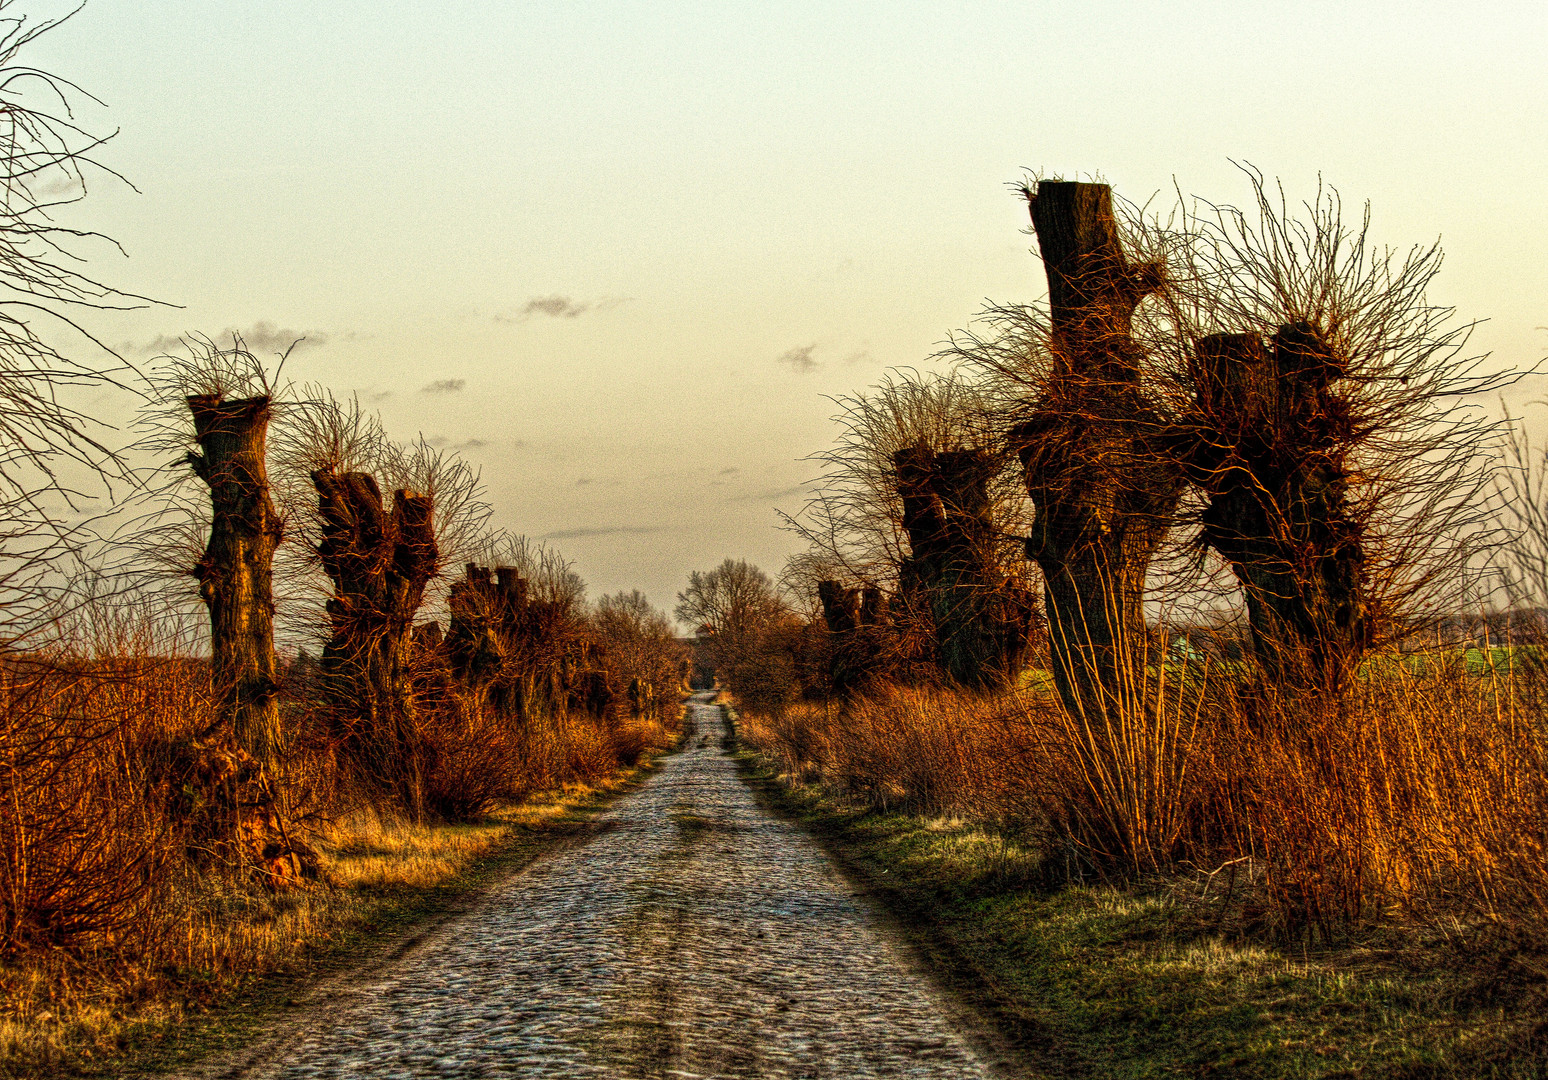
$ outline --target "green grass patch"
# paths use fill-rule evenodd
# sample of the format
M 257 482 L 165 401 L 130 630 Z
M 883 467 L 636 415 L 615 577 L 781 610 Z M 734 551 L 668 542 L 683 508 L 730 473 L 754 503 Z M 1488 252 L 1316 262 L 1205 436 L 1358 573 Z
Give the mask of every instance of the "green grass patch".
M 967 822 L 859 810 L 812 788 L 781 784 L 763 761 L 745 749 L 739 752 L 747 776 L 775 807 L 806 825 L 846 870 L 903 922 L 945 982 L 991 1019 L 1022 1052 L 1035 1075 L 1130 1080 L 1167 1077 L 1310 1078 L 1548 1077 L 1548 1018 L 1541 963 L 1493 938 L 1444 941 L 1417 928 L 1379 927 L 1329 947 L 1290 945 L 1252 928 L 1251 904 L 1222 907 L 1202 902 L 1197 878 L 1177 878 L 1121 887 L 1098 884 L 1051 885 L 1032 847 Z

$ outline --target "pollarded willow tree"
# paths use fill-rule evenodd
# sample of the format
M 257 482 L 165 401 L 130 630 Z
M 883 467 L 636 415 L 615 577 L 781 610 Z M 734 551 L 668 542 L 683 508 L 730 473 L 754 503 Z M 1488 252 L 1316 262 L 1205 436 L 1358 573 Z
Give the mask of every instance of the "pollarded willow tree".
M 185 339 L 185 354 L 163 356 L 151 382 L 153 398 L 143 421 L 152 431 L 142 450 L 176 449 L 207 492 L 207 507 L 190 506 L 177 477 L 154 492 L 169 529 L 147 531 L 142 520 L 137 526 L 139 551 L 192 577 L 208 614 L 216 731 L 229 736 L 259 763 L 272 767 L 281 744 L 278 708 L 279 670 L 274 638 L 273 563 L 284 530 L 271 493 L 267 457 L 268 431 L 276 403 L 276 383 L 283 356 L 273 376 L 235 333 L 228 348 L 200 335 Z
M 1170 418 L 1154 354 L 1134 328 L 1135 311 L 1165 282 L 1165 261 L 1152 257 L 1130 260 L 1107 184 L 1042 180 L 1024 189 L 1048 280 L 1047 306 L 996 307 L 986 314 L 990 335 L 964 334 L 955 339 L 949 354 L 988 374 L 996 384 L 1008 444 L 1020 459 L 1025 489 L 1035 508 L 1025 552 L 1042 569 L 1053 677 L 1068 711 L 1097 723 L 1116 709 L 1129 709 L 1142 683 L 1148 643 L 1144 608 L 1149 567 L 1170 530 L 1185 482 L 1166 452 Z
M 1104 185 L 1041 182 L 1027 192 L 1049 280 L 1049 304 L 993 307 L 984 316 L 991 333 L 959 337 L 950 354 L 989 375 L 1037 512 L 1027 549 L 1045 573 L 1056 679 L 1066 706 L 1084 715 L 1122 704 L 1148 648 L 1144 614 L 1151 567 L 1175 528 L 1230 569 L 1245 601 L 1256 655 L 1268 680 L 1287 687 L 1341 688 L 1367 648 L 1409 630 L 1450 603 L 1469 580 L 1468 561 L 1490 513 L 1487 463 L 1497 442 L 1497 429 L 1468 400 L 1515 378 L 1488 372 L 1464 351 L 1470 327 L 1425 297 L 1441 263 L 1438 247 L 1416 248 L 1401 257 L 1370 243 L 1368 213 L 1357 228 L 1345 225 L 1336 193 L 1320 191 L 1299 218 L 1248 169 L 1256 213 L 1201 202 L 1161 223 L 1113 200 Z M 1131 265 L 1124 243 L 1146 253 Z
M 321 684 L 343 758 L 359 780 L 391 796 L 415 819 L 425 815 L 426 782 L 432 763 L 423 737 L 414 685 L 414 629 L 448 557 L 455 558 L 479 543 L 488 514 L 477 473 L 464 462 L 420 442 L 406 448 L 386 439 L 377 420 L 360 409 L 357 401 L 341 402 L 321 392 L 285 426 L 278 454 L 289 479 L 282 498 L 305 560 L 291 568 L 294 583 L 325 583 L 320 605 L 309 606 L 315 628 L 325 638 L 320 665 Z
M 842 432 L 835 448 L 813 456 L 823 467 L 819 493 L 789 525 L 808 541 L 809 551 L 788 570 L 786 577 L 810 576 L 832 638 L 833 678 L 838 689 L 862 684 L 867 666 L 899 671 L 923 665 L 938 668 L 959 685 L 977 689 L 1013 684 L 1024 664 L 1035 623 L 1032 599 L 1020 573 L 1019 536 L 1024 533 L 1026 502 L 994 430 L 994 420 L 980 388 L 965 376 L 899 373 L 868 393 L 840 399 Z
M 451 584 L 446 645 L 454 670 L 473 696 L 510 724 L 524 726 L 564 714 L 581 672 L 596 669 L 589 654 L 593 644 L 586 625 L 585 584 L 568 561 L 554 549 L 523 536 L 493 535 L 473 550 L 462 577 Z
M 1225 562 L 1241 586 L 1256 654 L 1267 680 L 1279 686 L 1339 693 L 1371 646 L 1411 631 L 1426 618 L 1460 602 L 1471 579 L 1470 558 L 1484 539 L 1493 506 L 1489 465 L 1499 450 L 1500 430 L 1471 399 L 1517 379 L 1465 351 L 1472 326 L 1427 297 L 1442 264 L 1436 244 L 1395 252 L 1372 242 L 1369 205 L 1356 225 L 1345 222 L 1338 193 L 1322 188 L 1297 210 L 1250 168 L 1251 208 L 1199 204 L 1181 215 L 1182 243 L 1169 245 L 1172 268 L 1158 324 L 1168 329 L 1156 347 L 1171 350 L 1182 384 L 1170 450 L 1196 491 L 1197 541 Z

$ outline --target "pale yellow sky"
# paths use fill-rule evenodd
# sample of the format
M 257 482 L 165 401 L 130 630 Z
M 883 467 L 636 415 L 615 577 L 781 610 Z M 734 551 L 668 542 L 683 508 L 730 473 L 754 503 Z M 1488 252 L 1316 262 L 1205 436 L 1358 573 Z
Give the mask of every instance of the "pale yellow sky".
M 363 394 L 397 436 L 441 439 L 481 466 L 501 526 L 556 541 L 597 593 L 636 586 L 667 608 L 689 572 L 735 555 L 777 571 L 795 540 L 778 530 L 774 507 L 796 510 L 814 468 L 800 460 L 832 439 L 829 396 L 866 388 L 891 365 L 919 365 L 986 301 L 1030 301 L 1043 291 L 1021 204 L 1005 188 L 1025 167 L 1071 176 L 1099 173 L 1132 200 L 1172 189 L 1231 202 L 1247 192 L 1230 159 L 1249 161 L 1308 196 L 1320 174 L 1354 204 L 1372 200 L 1377 238 L 1400 247 L 1441 237 L 1448 258 L 1435 298 L 1486 322 L 1474 340 L 1501 360 L 1527 364 L 1548 352 L 1548 15 L 1538 3 L 770 3 L 752 4 L 193 0 L 93 0 L 73 22 L 39 43 L 31 59 L 95 92 L 110 108 L 82 113 L 87 126 L 122 128 L 103 155 L 141 189 L 97 185 L 78 220 L 120 239 L 130 256 L 93 264 L 113 282 L 184 306 L 101 319 L 106 338 L 142 349 L 164 335 L 267 327 L 311 336 L 286 373 Z

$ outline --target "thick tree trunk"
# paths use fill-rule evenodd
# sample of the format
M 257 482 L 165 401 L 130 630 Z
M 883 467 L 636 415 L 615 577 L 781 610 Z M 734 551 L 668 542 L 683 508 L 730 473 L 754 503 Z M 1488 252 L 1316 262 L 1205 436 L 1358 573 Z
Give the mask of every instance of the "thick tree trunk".
M 874 587 L 846 588 L 836 581 L 825 580 L 818 583 L 818 595 L 822 605 L 827 633 L 827 662 L 831 690 L 847 697 L 883 673 L 885 657 L 882 593 Z
M 537 651 L 531 641 L 531 614 L 529 610 L 527 582 L 511 567 L 490 568 L 467 564 L 464 579 L 454 584 L 450 596 L 451 621 L 447 640 L 457 672 L 481 706 L 514 723 L 524 725 L 530 722 L 534 700 L 541 690 L 537 673 Z
M 1054 680 L 1067 709 L 1095 720 L 1129 704 L 1145 659 L 1147 641 L 1143 605 L 1149 563 L 1167 532 L 1182 489 L 1182 478 L 1159 451 L 1164 423 L 1142 385 L 1141 350 L 1131 337 L 1132 316 L 1140 301 L 1161 283 L 1161 268 L 1152 264 L 1130 266 L 1123 253 L 1112 213 L 1110 188 L 1103 184 L 1039 182 L 1030 210 L 1049 282 L 1053 364 L 1050 381 L 1015 435 L 1036 517 L 1026 550 L 1043 571 Z
M 327 606 L 333 632 L 321 658 L 326 691 L 341 716 L 347 718 L 342 733 L 346 751 L 368 779 L 396 796 L 402 808 L 417 819 L 423 817 L 425 780 L 431 761 L 418 727 L 411 677 L 413 619 L 438 562 L 431 498 L 402 490 L 394 491 L 392 507 L 385 510 L 376 480 L 366 473 L 339 473 L 327 468 L 313 472 L 324 536 L 317 550 L 335 591 Z
M 903 523 L 912 552 L 899 571 L 906 606 L 925 613 L 933 630 L 935 654 L 942 670 L 957 684 L 974 690 L 1012 685 L 1024 667 L 1032 618 L 1031 596 L 1001 571 L 994 552 L 995 536 L 987 487 L 997 468 L 988 454 L 975 450 L 935 452 L 921 445 L 897 452 L 893 458 L 898 492 L 904 507 Z
M 220 720 L 238 745 L 262 766 L 272 766 L 279 745 L 278 670 L 273 638 L 272 556 L 281 536 L 281 525 L 271 500 L 265 460 L 266 434 L 271 402 L 268 396 L 229 400 L 214 394 L 187 397 L 199 450 L 186 458 L 197 474 L 209 487 L 213 511 L 210 536 L 204 555 L 192 570 L 211 618 L 212 680 Z
M 1202 539 L 1229 564 L 1245 591 L 1255 651 L 1270 685 L 1338 692 L 1357 666 L 1370 637 L 1365 600 L 1361 531 L 1347 504 L 1347 474 L 1342 450 L 1349 436 L 1347 411 L 1329 385 L 1343 374 L 1343 364 L 1314 328 L 1303 324 L 1282 326 L 1268 348 L 1256 334 L 1214 335 L 1198 342 L 1195 359 L 1196 410 L 1182 425 L 1182 455 L 1192 480 L 1208 494 Z

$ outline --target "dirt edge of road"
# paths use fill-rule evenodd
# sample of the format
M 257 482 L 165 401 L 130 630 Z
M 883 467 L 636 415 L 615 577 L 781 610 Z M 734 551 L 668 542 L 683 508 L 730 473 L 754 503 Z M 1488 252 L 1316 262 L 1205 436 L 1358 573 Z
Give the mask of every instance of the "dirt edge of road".
M 644 784 L 656 771 L 660 757 L 676 752 L 682 741 L 662 754 L 642 762 L 620 784 L 595 793 L 539 829 L 516 829 L 499 847 L 476 861 L 455 879 L 430 887 L 396 907 L 374 932 L 366 933 L 352 943 L 321 956 L 306 971 L 267 975 L 246 991 L 156 1043 L 131 1051 L 113 1063 L 112 1075 L 161 1080 L 241 1080 L 262 1075 L 287 1046 L 322 1027 L 353 1003 L 349 988 L 368 983 L 393 965 L 433 944 L 450 924 L 479 909 L 499 887 L 535 864 L 587 843 L 607 827 L 599 818 L 606 809 Z

